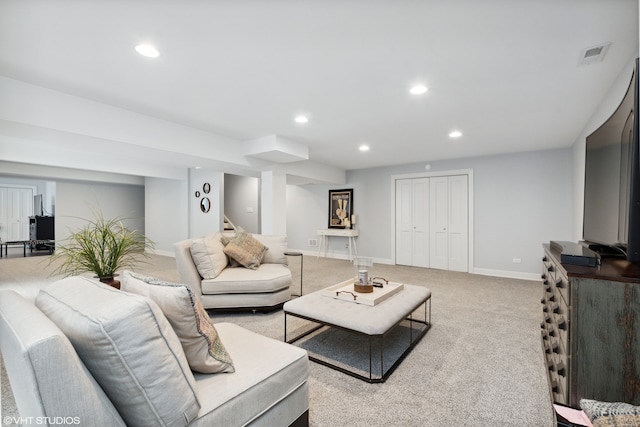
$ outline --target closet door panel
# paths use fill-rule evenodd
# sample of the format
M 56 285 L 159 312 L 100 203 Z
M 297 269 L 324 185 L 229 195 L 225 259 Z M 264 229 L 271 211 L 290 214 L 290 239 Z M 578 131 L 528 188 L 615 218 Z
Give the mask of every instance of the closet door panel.
M 468 182 L 466 174 L 459 176 L 450 176 L 448 196 L 449 202 L 449 221 L 448 225 L 449 235 L 449 270 L 468 272 Z
M 412 217 L 412 185 L 410 179 L 396 180 L 396 263 L 403 265 L 412 265 L 413 232 Z
M 429 197 L 429 178 L 413 179 L 412 186 L 413 202 L 412 213 L 413 235 L 413 261 L 411 265 L 421 267 L 429 267 Z
M 430 267 L 441 269 L 448 269 L 449 250 L 448 245 L 449 241 L 448 234 L 448 181 L 447 177 L 434 177 L 430 179 Z

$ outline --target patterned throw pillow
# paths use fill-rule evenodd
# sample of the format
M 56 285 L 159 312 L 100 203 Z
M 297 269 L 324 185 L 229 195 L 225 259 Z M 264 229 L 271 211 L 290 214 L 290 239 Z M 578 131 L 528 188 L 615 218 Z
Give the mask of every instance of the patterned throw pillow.
M 268 248 L 260 242 L 254 238 L 249 233 L 241 231 L 229 240 L 229 241 L 224 248 L 224 253 L 235 260 L 243 266 L 250 269 L 257 269 L 259 266 Z
M 237 261 L 234 258 L 228 257 L 229 262 L 228 266 L 234 268 L 238 267 L 242 267 L 242 265 Z M 222 235 L 219 239 L 225 248 L 230 241 L 232 237 L 230 237 Z M 226 254 L 225 252 L 225 256 L 227 256 Z
M 221 341 L 219 336 L 200 300 L 186 285 L 167 282 L 128 271 L 124 271 L 121 290 L 145 296 L 151 299 L 158 305 L 173 328 L 180 340 L 190 368 L 195 371 L 204 373 L 235 372 L 232 360 Z
M 587 399 L 581 399 L 580 404 L 581 408 L 593 423 L 594 427 L 640 427 L 640 406 L 635 406 L 627 403 L 617 402 L 604 402 Z

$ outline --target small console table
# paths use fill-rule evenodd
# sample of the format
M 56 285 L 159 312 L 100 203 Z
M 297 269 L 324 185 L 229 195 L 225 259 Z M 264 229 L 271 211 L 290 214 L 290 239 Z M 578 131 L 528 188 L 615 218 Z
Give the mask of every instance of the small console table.
M 359 229 L 317 229 L 317 234 L 322 237 L 318 250 L 317 257 L 319 257 L 322 250 L 324 247 L 324 257 L 326 257 L 328 238 L 332 236 L 344 237 L 348 237 L 349 241 L 349 260 L 353 261 L 352 248 L 356 258 L 358 256 L 357 252 L 357 248 L 355 239 L 359 234 Z

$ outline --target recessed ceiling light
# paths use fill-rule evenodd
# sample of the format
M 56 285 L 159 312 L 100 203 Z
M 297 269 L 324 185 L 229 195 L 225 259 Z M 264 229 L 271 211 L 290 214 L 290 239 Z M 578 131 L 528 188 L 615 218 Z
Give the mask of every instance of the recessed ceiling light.
M 158 50 L 154 47 L 150 45 L 146 44 L 136 45 L 135 49 L 138 53 L 142 55 L 147 57 L 154 58 L 158 57 L 160 54 Z
M 306 116 L 302 115 L 298 115 L 300 116 L 295 117 L 295 119 L 294 119 L 296 123 L 300 123 L 303 124 L 308 122 L 309 120 Z
M 363 152 L 369 151 L 370 149 L 369 145 L 365 144 L 363 144 L 359 146 L 359 150 Z
M 422 85 L 415 85 L 417 86 L 413 86 L 410 90 L 410 93 L 416 95 L 426 93 L 428 89 L 426 86 Z
M 462 136 L 462 133 L 459 131 L 455 130 L 451 132 L 450 131 L 449 136 L 451 138 L 458 138 Z

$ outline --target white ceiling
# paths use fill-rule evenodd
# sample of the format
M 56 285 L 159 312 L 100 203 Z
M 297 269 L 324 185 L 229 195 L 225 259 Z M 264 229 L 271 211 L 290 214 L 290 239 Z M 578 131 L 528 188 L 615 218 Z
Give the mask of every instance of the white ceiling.
M 208 131 L 245 142 L 275 134 L 308 147 L 310 160 L 347 170 L 446 159 L 566 147 L 574 143 L 601 99 L 629 60 L 638 52 L 638 0 L 427 0 L 417 1 L 334 0 L 227 0 L 137 1 L 114 0 L 0 0 L 0 75 Z M 603 62 L 579 67 L 580 52 L 587 47 L 611 42 Z M 149 41 L 162 52 L 158 59 L 143 58 L 134 51 L 135 44 Z M 429 86 L 428 93 L 415 97 L 407 92 L 415 82 Z M 305 125 L 294 123 L 293 118 L 303 112 L 311 120 Z M 464 134 L 454 142 L 446 135 L 456 128 Z M 357 147 L 364 142 L 372 149 L 361 154 Z

